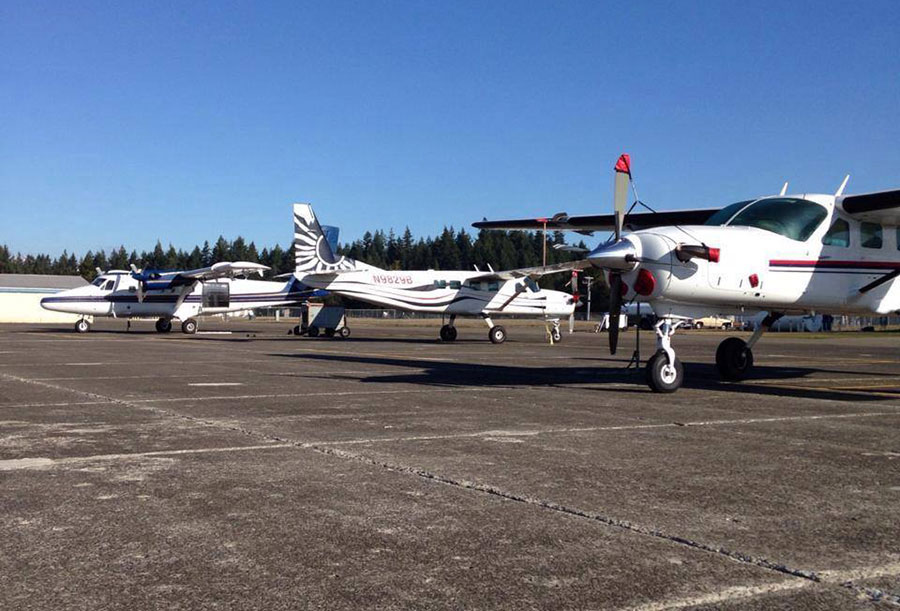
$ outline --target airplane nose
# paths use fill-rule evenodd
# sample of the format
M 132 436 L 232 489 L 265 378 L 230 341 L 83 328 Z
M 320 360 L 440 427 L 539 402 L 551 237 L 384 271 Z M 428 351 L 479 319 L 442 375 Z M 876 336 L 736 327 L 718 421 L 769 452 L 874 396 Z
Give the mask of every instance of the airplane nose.
M 54 311 L 59 311 L 56 303 L 52 301 L 50 297 L 45 297 L 40 300 L 41 307 L 47 310 Z
M 604 244 L 596 248 L 588 254 L 587 258 L 594 266 L 618 272 L 625 272 L 632 271 L 636 266 L 638 261 L 635 244 L 626 238 L 610 243 Z

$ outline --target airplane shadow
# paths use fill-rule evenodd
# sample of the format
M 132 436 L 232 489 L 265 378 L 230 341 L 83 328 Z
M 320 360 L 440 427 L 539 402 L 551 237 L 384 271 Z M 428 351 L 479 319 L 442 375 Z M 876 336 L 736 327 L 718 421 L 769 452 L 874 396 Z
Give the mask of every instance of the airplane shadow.
M 274 354 L 276 357 L 340 363 L 405 367 L 416 371 L 388 375 L 378 374 L 363 378 L 346 376 L 364 383 L 396 384 L 400 383 L 437 386 L 517 386 L 532 387 L 583 384 L 601 385 L 578 390 L 600 392 L 651 393 L 646 386 L 643 370 L 625 369 L 625 361 L 617 360 L 615 366 L 561 367 L 534 367 L 440 361 L 427 361 L 404 358 L 325 354 Z M 883 394 L 892 394 L 900 398 L 900 388 L 879 391 L 880 395 L 875 395 L 863 389 L 832 389 L 801 386 L 803 380 L 815 373 L 827 372 L 858 375 L 889 376 L 881 373 L 789 367 L 755 366 L 752 378 L 746 382 L 733 383 L 721 381 L 714 365 L 702 363 L 685 363 L 685 380 L 683 388 L 690 389 L 796 398 L 821 399 L 856 402 L 863 401 L 884 401 L 890 399 Z M 759 380 L 798 380 L 798 386 L 760 384 Z M 603 384 L 637 384 L 637 388 L 620 387 L 602 388 Z

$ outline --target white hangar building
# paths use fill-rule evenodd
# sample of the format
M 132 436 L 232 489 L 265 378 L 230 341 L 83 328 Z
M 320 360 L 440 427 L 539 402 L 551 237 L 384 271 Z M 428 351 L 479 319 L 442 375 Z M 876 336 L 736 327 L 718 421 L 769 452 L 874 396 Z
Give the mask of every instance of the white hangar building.
M 87 281 L 79 276 L 16 274 L 0 274 L 0 323 L 12 323 L 75 322 L 81 317 L 80 315 L 49 311 L 42 308 L 39 302 L 42 298 L 61 291 L 86 285 Z

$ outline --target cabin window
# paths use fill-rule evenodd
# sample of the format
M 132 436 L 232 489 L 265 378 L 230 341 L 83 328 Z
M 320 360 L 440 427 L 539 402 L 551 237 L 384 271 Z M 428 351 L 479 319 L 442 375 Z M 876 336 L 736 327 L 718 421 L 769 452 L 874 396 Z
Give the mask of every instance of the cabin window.
M 477 291 L 481 290 L 481 282 L 477 281 L 468 281 L 464 283 L 465 287 L 475 291 Z
M 108 280 L 102 288 L 102 290 L 107 291 L 111 291 L 115 285 L 115 281 L 113 280 Z
M 821 241 L 824 245 L 844 247 L 849 247 L 850 243 L 850 234 L 849 223 L 845 220 L 839 218 L 835 220 Z
M 488 285 L 488 291 L 498 291 L 499 289 L 499 282 L 489 282 Z
M 442 289 L 448 288 L 447 287 L 447 281 L 443 280 L 435 280 L 434 283 L 435 288 Z
M 759 200 L 743 209 L 728 225 L 754 227 L 775 233 L 796 241 L 806 241 L 825 219 L 829 213 L 823 206 L 807 200 L 792 198 L 769 198 Z
M 896 230 L 896 241 L 897 249 L 900 250 L 900 228 L 899 226 Z
M 745 200 L 729 205 L 713 214 L 704 224 L 711 226 L 719 226 L 723 225 L 746 206 L 755 200 Z
M 450 281 L 448 286 L 452 289 L 457 290 L 461 288 L 461 282 L 459 281 Z
M 883 244 L 882 229 L 881 224 L 866 222 L 862 222 L 860 226 L 861 238 L 861 244 L 863 248 L 881 249 Z

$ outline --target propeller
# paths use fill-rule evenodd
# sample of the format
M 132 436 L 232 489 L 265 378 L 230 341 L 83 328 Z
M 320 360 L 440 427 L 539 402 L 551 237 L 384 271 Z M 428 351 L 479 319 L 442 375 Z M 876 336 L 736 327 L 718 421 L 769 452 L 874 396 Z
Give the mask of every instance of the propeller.
M 624 221 L 630 178 L 630 156 L 624 153 L 618 160 L 615 167 L 614 206 L 614 243 L 603 253 L 607 259 L 612 255 L 621 257 L 621 262 L 627 262 L 627 254 L 620 251 L 630 249 L 633 258 L 633 247 L 628 241 L 623 241 L 621 237 Z M 627 270 L 618 270 L 610 266 L 609 281 L 610 288 L 609 295 L 609 326 L 608 333 L 610 354 L 615 355 L 617 348 L 622 301 L 622 272 Z

